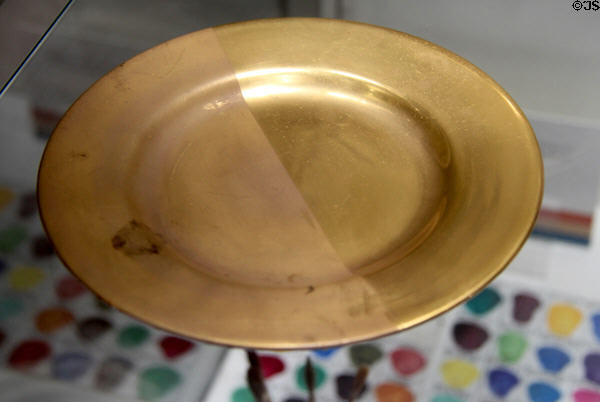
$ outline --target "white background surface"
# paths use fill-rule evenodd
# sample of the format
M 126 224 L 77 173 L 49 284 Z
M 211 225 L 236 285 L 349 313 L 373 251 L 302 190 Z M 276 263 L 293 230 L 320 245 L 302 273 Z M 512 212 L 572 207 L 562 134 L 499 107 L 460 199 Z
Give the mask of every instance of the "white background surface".
M 600 11 L 572 10 L 572 0 L 452 0 L 409 1 L 405 0 L 344 0 L 345 18 L 388 27 L 418 36 L 442 46 L 467 59 L 489 74 L 510 93 L 525 111 L 540 112 L 562 117 L 564 121 L 576 121 L 588 126 L 600 127 L 600 39 Z

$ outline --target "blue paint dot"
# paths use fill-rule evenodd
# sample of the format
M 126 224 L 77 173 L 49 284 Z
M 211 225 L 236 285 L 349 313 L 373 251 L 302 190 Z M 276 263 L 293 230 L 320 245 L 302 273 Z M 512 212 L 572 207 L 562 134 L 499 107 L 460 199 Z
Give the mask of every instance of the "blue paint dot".
M 553 386 L 544 382 L 536 382 L 529 385 L 528 389 L 528 393 L 529 397 L 532 402 L 554 402 L 560 399 L 561 395 L 560 391 Z
M 599 341 L 600 341 L 600 313 L 595 313 L 597 314 L 592 315 L 591 319 L 592 321 L 593 330 L 594 334 Z
M 491 390 L 496 396 L 503 397 L 507 395 L 519 382 L 518 377 L 510 371 L 502 368 L 491 370 L 488 375 L 488 380 L 489 386 Z
M 557 347 L 543 347 L 538 349 L 537 354 L 538 358 L 543 369 L 549 372 L 553 373 L 557 373 L 561 371 L 571 360 L 568 354 L 561 349 Z
M 63 380 L 75 380 L 85 374 L 92 364 L 92 360 L 89 355 L 83 353 L 71 352 L 65 353 L 55 357 L 52 362 L 52 373 L 53 377 Z
M 328 358 L 332 356 L 339 348 L 331 348 L 327 349 L 321 349 L 313 350 L 313 353 L 322 358 Z

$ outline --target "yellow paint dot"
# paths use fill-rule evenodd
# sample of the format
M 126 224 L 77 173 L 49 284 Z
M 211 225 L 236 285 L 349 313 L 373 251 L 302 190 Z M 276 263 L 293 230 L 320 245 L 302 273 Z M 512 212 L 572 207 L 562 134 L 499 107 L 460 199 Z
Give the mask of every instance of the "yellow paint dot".
M 0 188 L 0 211 L 10 204 L 14 197 L 14 195 L 12 191 L 8 189 L 4 188 Z
M 550 331 L 556 335 L 565 337 L 570 336 L 580 323 L 582 319 L 582 314 L 580 310 L 569 304 L 556 304 L 549 309 L 548 318 L 548 324 Z
M 28 290 L 34 287 L 41 282 L 44 278 L 44 273 L 41 269 L 34 267 L 23 266 L 15 269 L 11 273 L 9 279 L 9 283 L 13 289 L 23 291 Z
M 441 367 L 442 376 L 447 385 L 454 388 L 465 388 L 472 384 L 477 379 L 479 375 L 478 369 L 474 365 L 462 360 L 447 360 Z

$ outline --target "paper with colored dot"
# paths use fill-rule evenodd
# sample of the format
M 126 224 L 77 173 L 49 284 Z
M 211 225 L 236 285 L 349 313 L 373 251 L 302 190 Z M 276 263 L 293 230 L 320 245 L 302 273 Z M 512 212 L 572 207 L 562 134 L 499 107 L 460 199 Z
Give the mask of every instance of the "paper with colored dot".
M 263 369 L 272 400 L 290 402 L 307 401 L 306 387 L 303 378 L 305 358 L 310 355 L 316 369 L 317 401 L 341 401 L 351 386 L 357 365 L 364 364 L 371 368 L 365 389 L 357 401 L 391 402 L 402 401 L 447 402 L 513 401 L 552 402 L 557 401 L 600 402 L 600 302 L 537 286 L 529 281 L 517 281 L 509 277 L 499 279 L 463 305 L 423 326 L 381 339 L 336 349 L 285 353 L 263 352 L 261 361 L 268 362 Z M 233 350 L 228 355 L 209 395 L 208 402 L 254 400 L 245 383 L 246 357 L 241 350 Z
M 165 402 L 198 401 L 221 353 L 219 348 L 211 347 L 152 328 L 115 310 L 97 298 L 65 268 L 54 254 L 52 245 L 44 234 L 37 212 L 35 193 L 15 188 L 0 190 L 1 205 L 0 214 L 0 369 L 15 370 L 24 374 L 72 385 L 107 395 L 113 395 L 120 400 L 144 400 Z
M 533 283 L 505 278 L 496 281 L 468 302 L 447 315 L 446 327 L 435 358 L 436 372 L 431 372 L 429 389 L 424 390 L 432 401 L 456 400 L 461 401 L 531 401 L 535 402 L 574 401 L 600 401 L 600 339 L 599 332 L 600 302 L 574 295 L 537 286 Z
M 320 402 L 345 400 L 351 391 L 358 366 L 365 365 L 371 369 L 365 386 L 356 401 L 403 402 L 424 401 L 421 394 L 428 386 L 431 352 L 438 343 L 443 327 L 443 319 L 437 319 L 413 330 L 360 344 L 331 349 L 308 351 L 276 352 L 267 351 L 259 352 L 261 366 L 272 401 L 291 402 L 306 402 L 308 396 L 305 378 L 305 358 L 310 357 L 314 371 L 316 400 Z M 206 400 L 208 402 L 241 402 L 254 400 L 245 382 L 246 371 L 248 366 L 245 352 L 239 349 L 233 349 L 228 354 Z

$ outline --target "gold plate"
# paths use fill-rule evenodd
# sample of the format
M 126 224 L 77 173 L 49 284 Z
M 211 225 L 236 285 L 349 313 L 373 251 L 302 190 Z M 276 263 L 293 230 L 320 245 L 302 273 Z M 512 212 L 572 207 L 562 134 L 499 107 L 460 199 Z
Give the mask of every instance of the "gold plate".
M 117 308 L 164 329 L 206 341 L 237 346 L 274 349 L 327 347 L 384 335 L 416 325 L 443 312 L 470 297 L 502 271 L 527 238 L 539 208 L 543 182 L 539 147 L 526 118 L 509 95 L 485 74 L 460 57 L 426 41 L 392 30 L 357 23 L 316 19 L 256 20 L 195 32 L 150 49 L 116 68 L 86 91 L 64 116 L 47 145 L 39 173 L 38 194 L 43 222 L 65 264 L 94 291 Z

